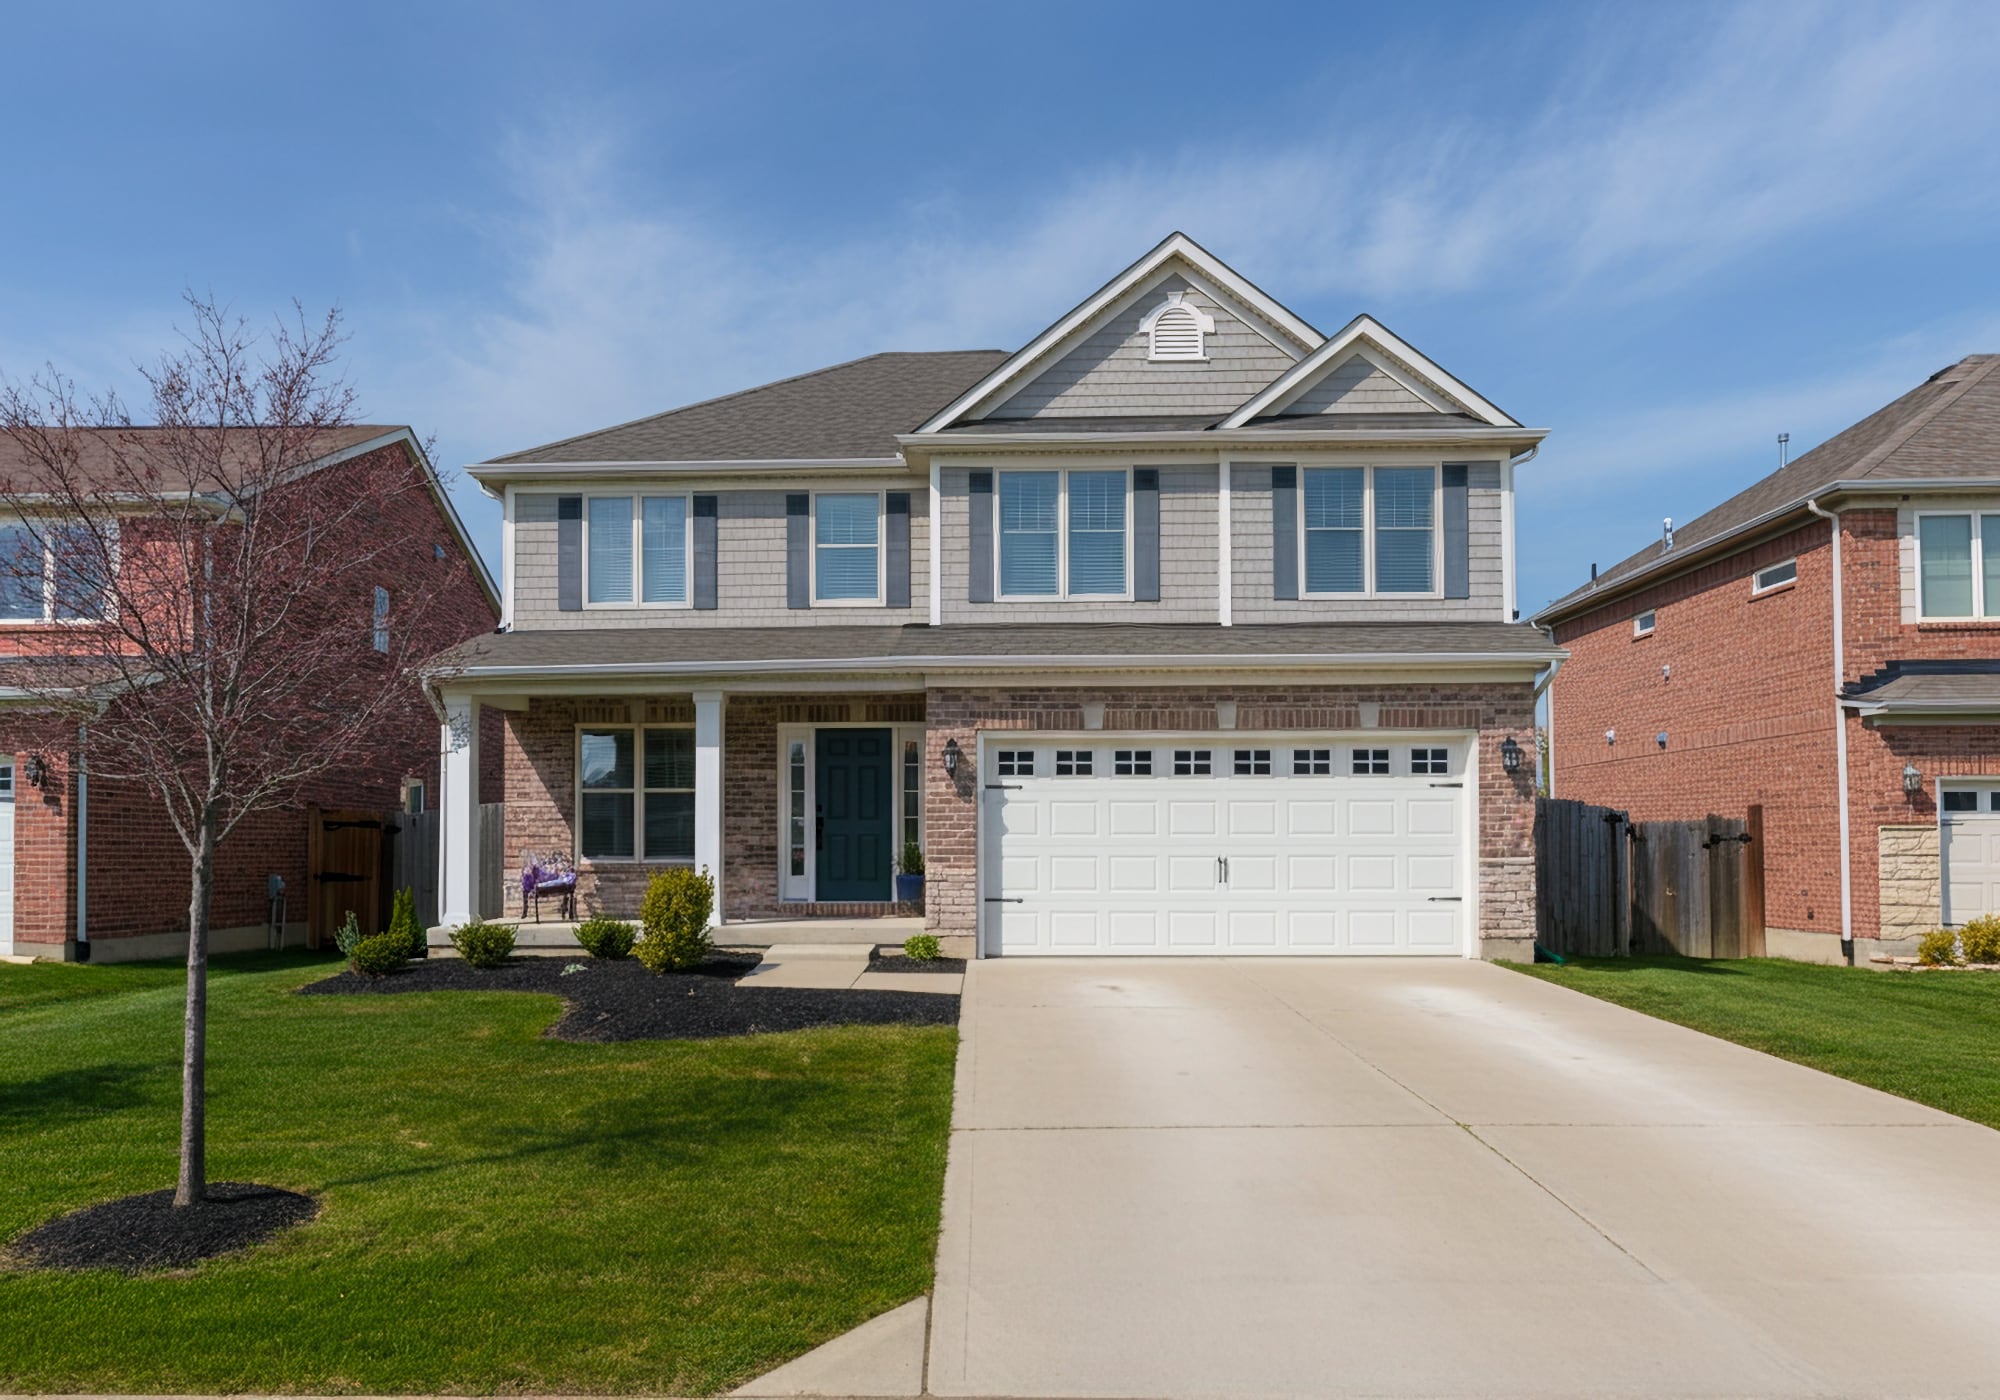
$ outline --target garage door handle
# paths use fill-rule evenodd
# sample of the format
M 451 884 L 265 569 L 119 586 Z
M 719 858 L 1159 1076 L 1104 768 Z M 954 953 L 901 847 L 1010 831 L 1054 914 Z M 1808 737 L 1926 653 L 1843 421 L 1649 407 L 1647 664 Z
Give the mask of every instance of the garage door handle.
M 1023 897 L 985 897 L 983 902 L 995 902 L 1018 903 L 1026 902 Z
M 994 783 L 985 785 L 985 790 L 1019 790 L 1022 785 L 1018 784 L 1004 784 Z
M 1462 902 L 1462 897 L 1454 896 L 1429 896 L 1430 902 Z
M 1455 789 L 1464 787 L 1462 782 L 1447 782 L 1443 783 L 1432 783 L 1428 785 L 1433 788 L 1451 788 Z

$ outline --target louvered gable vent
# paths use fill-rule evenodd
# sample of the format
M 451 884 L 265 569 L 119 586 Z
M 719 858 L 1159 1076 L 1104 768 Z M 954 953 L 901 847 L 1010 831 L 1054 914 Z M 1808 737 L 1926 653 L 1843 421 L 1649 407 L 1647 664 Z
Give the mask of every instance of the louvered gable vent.
M 1149 336 L 1149 360 L 1200 360 L 1206 358 L 1204 336 L 1214 329 L 1213 318 L 1185 301 L 1185 293 L 1176 291 L 1142 321 L 1142 328 Z

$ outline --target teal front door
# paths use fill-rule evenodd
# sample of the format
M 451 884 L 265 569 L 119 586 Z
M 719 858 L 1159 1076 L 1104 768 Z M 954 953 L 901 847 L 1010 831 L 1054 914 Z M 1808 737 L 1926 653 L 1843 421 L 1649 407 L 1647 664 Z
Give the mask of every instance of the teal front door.
M 890 729 L 840 729 L 817 730 L 816 898 L 820 901 L 885 901 L 891 898 L 893 817 L 891 804 L 893 739 Z

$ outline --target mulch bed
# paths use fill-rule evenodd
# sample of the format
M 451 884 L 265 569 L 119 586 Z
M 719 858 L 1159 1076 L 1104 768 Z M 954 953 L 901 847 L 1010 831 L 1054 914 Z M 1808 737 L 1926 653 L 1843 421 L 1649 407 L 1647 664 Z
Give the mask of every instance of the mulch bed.
M 203 1260 L 250 1247 L 317 1215 L 318 1204 L 306 1195 L 248 1183 L 211 1183 L 202 1204 L 176 1211 L 171 1189 L 132 1195 L 77 1210 L 38 1227 L 15 1240 L 8 1251 L 10 1262 L 35 1268 L 76 1269 L 108 1268 L 133 1273 L 150 1270 L 187 1268 Z
M 521 957 L 495 969 L 477 969 L 456 958 L 426 960 L 379 979 L 346 972 L 300 987 L 301 995 L 369 995 L 458 990 L 535 992 L 560 996 L 567 1006 L 549 1034 L 555 1038 L 585 1042 L 714 1038 L 847 1025 L 956 1025 L 960 1000 L 956 995 L 896 991 L 832 990 L 734 985 L 760 960 L 757 954 L 717 953 L 689 974 L 652 974 L 634 960 L 600 961 L 586 958 Z
M 926 960 L 920 960 L 896 953 L 885 953 L 878 949 L 871 954 L 871 965 L 873 970 L 887 972 L 963 974 L 967 966 L 967 959 L 942 957 Z

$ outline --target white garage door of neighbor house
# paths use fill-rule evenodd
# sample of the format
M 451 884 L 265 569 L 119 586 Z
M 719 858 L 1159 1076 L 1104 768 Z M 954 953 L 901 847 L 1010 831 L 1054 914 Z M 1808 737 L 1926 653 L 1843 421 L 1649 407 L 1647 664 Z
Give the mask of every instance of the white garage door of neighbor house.
M 1949 926 L 1960 926 L 1981 914 L 2000 913 L 2000 783 L 1956 784 L 1942 789 L 1940 807 L 1940 846 L 1943 899 L 1942 921 Z
M 987 735 L 982 747 L 983 947 L 999 955 L 1326 955 L 1411 954 L 1462 955 L 1466 946 L 1470 799 L 1464 738 L 1210 735 L 1036 738 Z
M 0 955 L 12 955 L 14 943 L 14 848 L 15 839 L 14 766 L 11 761 L 0 762 Z

